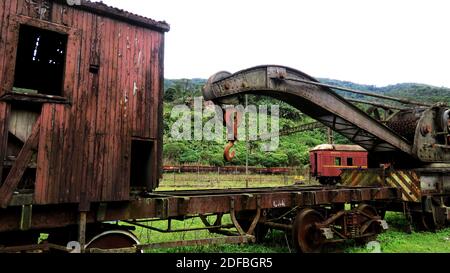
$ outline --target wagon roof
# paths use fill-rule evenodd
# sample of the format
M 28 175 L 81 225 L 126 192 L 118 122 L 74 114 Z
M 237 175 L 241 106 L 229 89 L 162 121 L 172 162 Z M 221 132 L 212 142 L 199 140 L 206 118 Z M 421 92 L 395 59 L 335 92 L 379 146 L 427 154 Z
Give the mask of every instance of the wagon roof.
M 321 144 L 312 149 L 311 151 L 328 151 L 326 150 L 335 151 L 346 151 L 361 152 L 365 152 L 368 150 L 366 150 L 362 147 L 358 145 L 346 145 L 328 144 Z
M 81 0 L 78 5 L 76 0 L 64 0 L 64 2 L 74 7 L 108 17 L 133 24 L 163 32 L 166 32 L 170 30 L 170 26 L 164 21 L 158 21 L 136 14 L 117 8 L 107 5 L 102 2 L 94 2 L 87 0 Z M 63 0 L 52 0 L 55 1 L 60 2 Z

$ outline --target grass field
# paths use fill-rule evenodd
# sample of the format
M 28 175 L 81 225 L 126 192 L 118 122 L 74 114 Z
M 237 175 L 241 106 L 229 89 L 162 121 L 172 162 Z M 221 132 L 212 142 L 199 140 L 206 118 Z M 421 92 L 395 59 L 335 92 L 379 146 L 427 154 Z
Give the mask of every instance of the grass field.
M 408 230 L 409 224 L 402 213 L 390 213 L 388 212 L 385 217 L 389 224 L 389 230 L 378 236 L 377 240 L 380 246 L 380 251 L 384 253 L 450 253 L 450 228 L 434 233 L 429 232 L 421 233 L 414 232 L 409 235 L 406 231 Z M 264 243 L 260 244 L 203 246 L 197 247 L 184 247 L 169 249 L 156 249 L 148 252 L 152 253 L 245 253 L 288 253 L 293 252 L 289 239 L 284 232 L 276 231 L 270 231 Z M 186 175 L 178 174 L 175 181 L 179 181 L 176 188 L 170 187 L 171 183 L 169 176 L 165 178 L 162 183 L 162 189 L 167 190 L 181 189 L 214 188 L 232 188 L 245 186 L 245 176 L 236 178 L 237 183 L 233 183 L 232 177 L 220 177 L 220 183 L 201 184 L 208 179 L 212 179 L 213 175 L 202 175 L 205 176 L 198 181 L 199 176 L 191 174 Z M 150 243 L 183 240 L 187 240 L 217 237 L 221 235 L 212 235 L 207 231 L 202 231 L 175 233 L 161 233 L 140 228 L 136 228 L 135 233 L 143 243 Z M 253 176 L 251 182 L 253 187 L 279 186 L 293 184 L 298 177 L 269 176 L 264 178 L 257 176 Z M 352 242 L 347 242 L 349 243 L 326 247 L 325 252 L 364 253 L 370 253 L 374 249 L 369 249 L 365 246 L 359 246 Z M 199 219 L 191 219 L 184 221 L 172 221 L 172 229 L 183 229 L 203 226 Z M 167 221 L 151 222 L 152 226 L 162 229 L 167 229 Z M 229 217 L 225 217 L 225 223 L 231 223 Z

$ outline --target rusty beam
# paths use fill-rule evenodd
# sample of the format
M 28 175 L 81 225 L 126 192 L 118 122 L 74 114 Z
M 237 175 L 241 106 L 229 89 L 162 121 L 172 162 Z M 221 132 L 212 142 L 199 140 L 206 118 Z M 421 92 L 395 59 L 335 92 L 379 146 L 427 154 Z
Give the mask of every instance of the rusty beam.
M 293 226 L 291 225 L 277 223 L 271 222 L 265 222 L 264 225 L 269 227 L 273 229 L 279 230 L 290 231 L 293 229 Z
M 5 181 L 0 189 L 0 207 L 5 208 L 7 207 L 13 195 L 14 191 L 17 187 L 24 173 L 27 168 L 32 156 L 36 152 L 38 145 L 39 140 L 40 124 L 40 119 L 39 117 L 33 127 L 31 135 L 25 143 L 22 149 L 19 154 L 15 163 L 11 169 Z
M 12 253 L 27 252 L 31 252 L 40 251 L 47 252 L 51 250 L 56 250 L 64 252 L 71 252 L 66 247 L 48 243 L 41 243 L 43 244 L 31 245 L 22 246 L 6 247 L 0 247 L 0 253 Z
M 152 230 L 162 233 L 169 233 L 186 232 L 195 231 L 208 230 L 224 228 L 226 229 L 235 227 L 231 224 L 223 225 L 218 225 L 194 228 L 179 229 L 175 229 L 175 230 L 169 228 L 167 229 L 162 229 L 151 226 L 145 225 L 141 223 L 134 221 L 122 221 L 124 222 L 133 225 Z
M 285 80 L 299 82 L 318 86 L 323 87 L 339 90 L 351 93 L 374 97 L 388 100 L 395 101 L 406 104 L 413 105 L 430 107 L 433 105 L 431 104 L 416 101 L 399 98 L 390 96 L 375 94 L 375 93 L 356 90 L 348 88 L 341 87 L 333 85 L 326 84 L 302 79 L 294 78 L 285 78 Z
M 231 213 L 231 199 L 234 198 L 234 206 L 236 211 L 247 210 L 257 211 L 257 199 L 259 195 L 261 209 L 302 207 L 326 205 L 337 203 L 343 203 L 385 200 L 399 200 L 399 189 L 387 187 L 360 187 L 356 188 L 344 187 L 325 188 L 292 186 L 280 189 L 276 188 L 258 190 L 253 188 L 252 198 L 245 191 L 241 193 L 232 191 L 227 194 L 227 190 L 206 191 L 202 194 L 198 192 L 165 192 L 167 202 L 161 202 L 154 198 L 141 198 L 123 203 L 109 203 L 107 208 L 103 208 L 103 221 L 110 221 L 140 219 L 163 219 L 206 214 Z M 79 215 L 78 206 L 74 205 L 57 205 L 41 206 L 33 205 L 33 217 L 31 221 L 31 230 L 65 227 L 78 224 Z M 16 207 L 10 207 L 5 210 L 0 210 L 0 217 L 2 221 L 0 227 L 0 232 L 11 231 L 20 229 L 19 222 L 17 218 L 21 210 L 20 198 L 15 197 Z M 93 223 L 97 221 L 99 207 L 93 205 L 86 218 L 87 223 Z M 183 201 L 182 195 L 190 196 L 188 201 Z M 25 205 L 32 199 L 28 197 L 23 199 Z M 185 203 L 181 207 L 180 203 Z
M 138 245 L 135 247 L 139 250 L 151 249 L 160 248 L 172 248 L 177 247 L 196 246 L 207 245 L 205 244 L 211 245 L 234 244 L 242 244 L 255 242 L 255 236 L 243 235 L 245 236 L 234 236 L 217 238 L 213 238 L 193 240 L 188 240 L 168 242 Z

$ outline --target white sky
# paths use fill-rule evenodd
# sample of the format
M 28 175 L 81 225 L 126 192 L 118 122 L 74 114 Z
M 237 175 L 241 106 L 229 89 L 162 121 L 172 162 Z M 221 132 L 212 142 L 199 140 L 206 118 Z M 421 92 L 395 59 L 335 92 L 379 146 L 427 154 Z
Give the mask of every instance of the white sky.
M 166 34 L 165 57 L 165 78 L 206 78 L 219 71 L 225 70 L 233 73 L 239 70 L 262 64 L 279 64 L 298 69 L 314 77 L 325 77 L 381 86 L 404 82 L 415 82 L 450 87 L 450 2 L 445 0 L 409 1 L 377 0 L 372 1 L 350 0 L 300 0 L 144 0 L 102 0 L 107 4 L 121 8 L 157 20 L 164 20 L 170 24 L 172 30 Z

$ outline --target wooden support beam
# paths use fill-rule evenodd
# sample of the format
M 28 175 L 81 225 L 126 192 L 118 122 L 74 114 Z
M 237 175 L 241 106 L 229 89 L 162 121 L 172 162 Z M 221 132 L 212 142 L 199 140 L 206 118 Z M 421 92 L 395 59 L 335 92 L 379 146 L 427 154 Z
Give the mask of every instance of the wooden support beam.
M 15 163 L 12 167 L 5 181 L 0 189 L 0 207 L 5 208 L 7 207 L 13 195 L 14 191 L 17 187 L 24 173 L 28 167 L 29 162 L 30 162 L 34 152 L 36 151 L 38 146 L 39 141 L 40 121 L 39 117 L 33 127 L 31 135 L 25 143 L 22 149 L 19 154 Z

